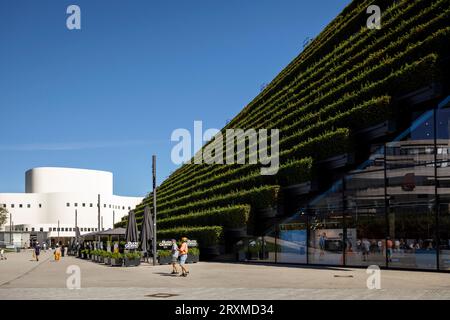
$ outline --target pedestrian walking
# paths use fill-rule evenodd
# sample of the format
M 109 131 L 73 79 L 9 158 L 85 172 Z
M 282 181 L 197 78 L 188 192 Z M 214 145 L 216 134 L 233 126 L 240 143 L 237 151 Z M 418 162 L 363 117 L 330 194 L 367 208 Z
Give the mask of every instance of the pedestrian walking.
M 175 239 L 172 239 L 172 245 L 171 249 L 172 257 L 172 273 L 170 274 L 177 274 L 179 273 L 177 268 L 176 265 L 178 261 L 179 255 L 179 250 L 177 243 Z
M 61 257 L 64 257 L 65 255 L 65 247 L 63 243 L 61 243 Z
M 36 242 L 34 249 L 34 253 L 35 255 L 36 261 L 39 261 L 39 257 L 41 248 L 39 244 L 39 242 Z
M 187 240 L 189 240 L 185 237 L 184 237 L 181 239 L 182 243 L 179 249 L 178 249 L 180 257 L 180 266 L 182 270 L 182 275 L 180 276 L 186 277 L 189 273 L 185 265 L 187 259 L 188 253 L 188 247 Z
M 5 254 L 4 249 L 1 249 L 0 252 L 0 260 L 7 260 L 7 258 Z
M 59 246 L 60 245 L 56 245 L 56 247 L 54 253 L 54 257 L 55 261 L 59 261 L 61 256 L 61 250 Z

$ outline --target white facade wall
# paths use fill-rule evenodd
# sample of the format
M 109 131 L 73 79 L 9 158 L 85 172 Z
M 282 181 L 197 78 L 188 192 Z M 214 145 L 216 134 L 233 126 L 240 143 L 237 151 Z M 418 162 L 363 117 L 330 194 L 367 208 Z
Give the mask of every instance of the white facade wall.
M 41 168 L 35 168 L 27 171 L 25 175 L 26 187 L 25 193 L 67 193 L 76 192 L 113 194 L 113 174 L 110 172 L 84 169 L 62 168 L 43 167 Z
M 113 195 L 113 178 L 112 173 L 99 171 L 80 169 L 52 168 L 39 168 L 26 171 L 26 191 L 46 191 L 48 192 L 6 193 L 0 193 L 0 205 L 6 208 L 12 215 L 12 220 L 14 225 L 21 228 L 25 231 L 41 231 L 50 232 L 49 237 L 57 237 L 57 231 L 52 229 L 58 227 L 59 220 L 60 231 L 59 236 L 64 237 L 71 237 L 75 235 L 74 229 L 75 225 L 75 212 L 77 212 L 77 220 L 82 234 L 94 231 L 98 226 L 98 195 L 100 195 L 100 215 L 103 220 L 103 229 L 113 228 L 113 220 L 117 222 L 138 204 L 142 201 L 143 197 L 125 197 Z M 3 229 L 9 230 L 9 220 Z

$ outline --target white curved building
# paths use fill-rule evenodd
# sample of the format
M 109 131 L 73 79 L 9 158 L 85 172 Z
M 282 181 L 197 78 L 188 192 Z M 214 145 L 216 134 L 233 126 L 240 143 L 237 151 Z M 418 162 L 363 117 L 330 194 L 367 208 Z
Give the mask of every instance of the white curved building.
M 75 219 L 82 234 L 97 231 L 99 222 L 98 216 L 100 208 L 100 228 L 106 230 L 112 226 L 144 199 L 140 197 L 125 197 L 113 195 L 113 174 L 109 172 L 83 169 L 46 167 L 30 169 L 25 175 L 26 193 L 0 193 L 0 205 L 8 210 L 12 214 L 13 230 L 32 233 L 45 232 L 47 238 L 55 240 L 56 238 L 63 239 L 75 236 Z M 2 229 L 9 231 L 10 225 L 9 221 Z

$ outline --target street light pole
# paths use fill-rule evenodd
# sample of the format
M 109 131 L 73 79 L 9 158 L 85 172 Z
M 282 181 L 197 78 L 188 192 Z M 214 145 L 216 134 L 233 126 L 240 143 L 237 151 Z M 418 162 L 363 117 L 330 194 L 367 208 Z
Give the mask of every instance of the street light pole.
M 78 236 L 78 232 L 77 217 L 77 209 L 75 209 L 75 243 L 77 246 L 79 241 Z
M 100 204 L 101 206 L 100 198 L 100 194 L 98 194 L 98 229 L 97 227 L 98 232 L 100 232 L 101 222 L 100 223 L 101 217 L 101 213 Z M 97 247 L 99 246 L 100 242 L 100 237 L 98 234 L 98 240 Z
M 13 244 L 12 233 L 12 215 L 10 212 L 10 242 L 11 246 Z
M 156 234 L 157 230 L 157 226 L 156 221 L 157 217 L 156 198 L 156 155 L 152 155 L 152 166 L 153 186 L 153 209 L 154 213 L 153 226 L 153 265 L 156 265 L 157 253 L 157 242 L 156 244 L 157 238 Z

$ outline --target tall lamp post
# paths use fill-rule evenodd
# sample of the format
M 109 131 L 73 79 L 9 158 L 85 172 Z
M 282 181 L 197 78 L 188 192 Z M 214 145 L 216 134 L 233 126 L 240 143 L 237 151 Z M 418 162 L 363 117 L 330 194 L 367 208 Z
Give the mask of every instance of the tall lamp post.
M 156 155 L 152 155 L 152 167 L 153 187 L 153 210 L 154 214 L 153 225 L 153 263 L 154 267 L 156 265 L 157 253 L 157 242 L 156 244 L 157 239 L 156 232 L 157 232 L 156 221 L 157 217 L 156 198 Z
M 101 203 L 100 198 L 100 194 L 98 194 L 98 225 L 97 231 L 100 232 L 101 228 L 101 209 L 100 207 Z M 98 238 L 97 248 L 99 248 L 100 242 L 100 235 L 98 235 L 97 240 Z
M 78 234 L 77 231 L 78 227 L 77 222 L 77 209 L 75 209 L 75 241 L 77 244 L 79 240 L 77 234 Z
M 12 229 L 12 215 L 10 212 L 10 243 L 12 246 L 13 242 Z

